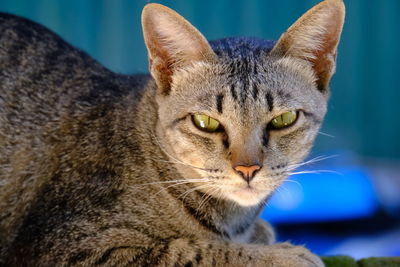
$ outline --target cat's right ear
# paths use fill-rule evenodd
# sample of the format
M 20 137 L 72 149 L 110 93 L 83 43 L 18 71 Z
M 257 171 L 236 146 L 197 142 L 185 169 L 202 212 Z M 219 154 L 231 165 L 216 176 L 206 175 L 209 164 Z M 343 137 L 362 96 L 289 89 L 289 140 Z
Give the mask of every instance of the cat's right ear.
M 142 13 L 142 23 L 144 38 L 148 50 L 149 64 L 150 71 L 159 88 L 163 94 L 168 94 L 170 90 L 173 76 L 178 69 L 189 65 L 196 61 L 209 61 L 214 59 L 215 55 L 208 42 L 202 34 L 179 14 L 163 5 L 151 3 L 145 6 Z

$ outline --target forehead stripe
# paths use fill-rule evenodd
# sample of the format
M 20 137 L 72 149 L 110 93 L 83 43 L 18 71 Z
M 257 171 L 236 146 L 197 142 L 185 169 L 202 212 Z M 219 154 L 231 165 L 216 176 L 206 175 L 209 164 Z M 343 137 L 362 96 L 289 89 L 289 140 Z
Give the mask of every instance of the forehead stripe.
M 253 88 L 252 93 L 254 100 L 256 100 L 258 95 L 258 91 L 259 92 L 257 84 L 254 82 L 253 81 L 252 86 Z
M 243 76 L 241 83 L 242 81 L 242 89 L 240 93 L 241 99 L 239 100 L 243 103 L 244 103 L 247 97 L 247 95 L 249 87 L 249 78 L 247 76 Z
M 223 94 L 219 94 L 216 96 L 217 108 L 218 112 L 221 113 L 223 112 L 223 100 L 224 96 Z
M 265 98 L 266 96 L 267 104 L 270 112 L 271 110 L 272 112 L 274 105 L 273 101 L 274 103 L 274 101 L 272 96 L 270 92 L 267 92 Z
M 230 88 L 231 94 L 234 100 L 237 100 L 237 95 L 236 91 L 235 84 L 231 84 Z

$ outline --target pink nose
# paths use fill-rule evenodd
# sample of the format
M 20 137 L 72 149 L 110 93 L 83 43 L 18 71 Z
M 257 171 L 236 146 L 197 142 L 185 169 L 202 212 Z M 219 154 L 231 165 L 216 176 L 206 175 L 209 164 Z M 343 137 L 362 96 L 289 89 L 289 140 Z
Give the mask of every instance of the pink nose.
M 240 165 L 233 167 L 235 171 L 236 171 L 241 175 L 243 179 L 249 183 L 254 177 L 255 173 L 262 167 L 258 165 L 245 166 L 243 165 Z

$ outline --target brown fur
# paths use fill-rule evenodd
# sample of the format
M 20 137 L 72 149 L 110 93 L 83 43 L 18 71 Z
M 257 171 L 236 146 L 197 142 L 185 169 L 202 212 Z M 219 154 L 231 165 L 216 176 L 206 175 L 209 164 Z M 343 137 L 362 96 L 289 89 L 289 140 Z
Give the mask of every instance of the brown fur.
M 145 7 L 142 18 L 145 39 L 149 55 L 151 77 L 147 75 L 124 76 L 109 72 L 82 52 L 68 45 L 46 29 L 29 21 L 9 15 L 0 15 L 0 164 L 0 264 L 11 266 L 90 266 L 94 265 L 119 266 L 322 266 L 320 259 L 303 247 L 286 243 L 274 244 L 274 233 L 269 225 L 257 218 L 269 196 L 304 158 L 310 149 L 326 112 L 327 85 L 334 70 L 337 45 L 344 18 L 344 6 L 340 0 L 326 0 L 307 13 L 285 33 L 273 48 L 251 39 L 228 39 L 210 43 L 192 26 L 174 11 L 157 4 L 150 4 Z M 221 133 L 206 133 L 196 128 L 190 119 L 193 113 L 203 113 L 216 119 L 225 127 Z M 273 118 L 289 110 L 298 110 L 299 117 L 291 127 L 273 131 L 268 125 Z M 239 165 L 247 166 L 257 164 L 261 167 L 251 181 L 246 181 L 233 167 Z

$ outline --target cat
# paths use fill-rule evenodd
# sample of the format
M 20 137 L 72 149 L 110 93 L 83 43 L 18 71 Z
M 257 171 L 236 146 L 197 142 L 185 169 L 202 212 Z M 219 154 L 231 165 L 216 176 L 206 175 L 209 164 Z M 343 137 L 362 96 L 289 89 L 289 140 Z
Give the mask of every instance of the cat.
M 94 265 L 117 266 L 323 266 L 322 260 L 302 246 L 275 242 L 273 230 L 269 224 L 259 219 L 258 215 L 273 192 L 307 155 L 325 115 L 329 91 L 329 82 L 335 70 L 337 48 L 344 20 L 345 9 L 342 0 L 325 0 L 307 12 L 275 42 L 243 37 L 227 38 L 210 42 L 185 19 L 167 7 L 152 3 L 145 6 L 142 15 L 143 34 L 149 57 L 150 74 L 122 75 L 111 72 L 83 52 L 71 46 L 41 25 L 6 13 L 0 16 L 0 266 L 90 266 Z

